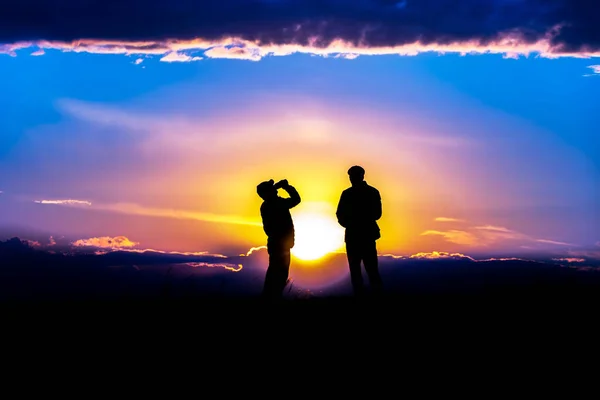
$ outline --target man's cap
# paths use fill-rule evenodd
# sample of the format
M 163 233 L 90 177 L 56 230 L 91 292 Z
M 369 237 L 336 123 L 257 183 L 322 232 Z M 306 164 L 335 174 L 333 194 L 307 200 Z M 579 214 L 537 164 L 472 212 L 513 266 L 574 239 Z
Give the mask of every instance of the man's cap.
M 271 180 L 262 182 L 261 183 L 257 185 L 257 193 L 259 194 L 263 193 L 268 190 L 272 188 L 274 184 L 274 180 L 272 178 Z
M 352 166 L 348 171 L 348 174 L 352 176 L 353 175 L 363 175 L 365 174 L 365 170 L 361 166 L 355 165 L 356 166 Z

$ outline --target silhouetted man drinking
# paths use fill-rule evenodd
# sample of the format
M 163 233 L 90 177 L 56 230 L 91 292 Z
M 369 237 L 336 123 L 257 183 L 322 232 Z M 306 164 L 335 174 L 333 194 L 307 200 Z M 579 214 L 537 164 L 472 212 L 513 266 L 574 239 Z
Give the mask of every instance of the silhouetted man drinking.
M 353 166 L 348 171 L 351 187 L 343 191 L 338 205 L 336 214 L 339 224 L 345 228 L 345 235 L 346 249 L 352 284 L 355 295 L 362 295 L 365 291 L 361 271 L 361 262 L 363 263 L 373 292 L 379 295 L 382 291 L 382 281 L 379 273 L 376 240 L 380 238 L 380 229 L 376 221 L 380 219 L 382 214 L 382 205 L 379 191 L 364 180 L 365 170 L 359 166 Z
M 263 297 L 270 299 L 280 298 L 287 283 L 291 258 L 290 251 L 294 246 L 295 234 L 293 221 L 291 216 L 290 209 L 298 205 L 301 201 L 299 194 L 293 186 L 289 185 L 287 180 L 283 180 L 276 183 L 272 180 L 260 183 L 257 187 L 257 193 L 264 200 L 260 209 L 264 230 L 267 236 L 267 248 L 269 256 L 269 264 L 266 274 L 263 290 Z M 290 198 L 282 198 L 277 194 L 277 189 L 283 189 L 289 194 Z

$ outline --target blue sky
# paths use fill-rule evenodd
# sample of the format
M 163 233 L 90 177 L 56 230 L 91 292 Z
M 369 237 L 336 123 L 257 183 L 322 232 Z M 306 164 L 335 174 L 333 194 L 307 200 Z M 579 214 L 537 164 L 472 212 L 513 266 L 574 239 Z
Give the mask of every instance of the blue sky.
M 551 59 L 535 57 L 507 59 L 499 55 L 422 54 L 417 56 L 365 56 L 350 60 L 297 54 L 283 57 L 266 57 L 259 61 L 212 59 L 171 64 L 150 57 L 135 65 L 136 56 L 51 52 L 39 57 L 28 56 L 28 50 L 20 50 L 16 57 L 4 56 L 0 59 L 0 73 L 11 78 L 5 81 L 0 104 L 10 117 L 1 120 L 0 188 L 3 192 L 3 220 L 13 225 L 35 226 L 38 222 L 43 230 L 95 236 L 122 234 L 120 216 L 58 207 L 32 211 L 28 202 L 43 199 L 81 198 L 107 202 L 127 202 L 218 214 L 226 211 L 213 204 L 219 192 L 207 190 L 203 198 L 179 188 L 168 174 L 159 179 L 166 186 L 159 191 L 150 187 L 157 171 L 173 169 L 172 174 L 182 174 L 176 165 L 188 156 L 150 160 L 132 147 L 141 138 L 131 133 L 131 126 L 106 124 L 77 116 L 75 111 L 119 110 L 132 115 L 165 115 L 164 119 L 187 118 L 196 122 L 212 118 L 244 124 L 263 118 L 272 120 L 281 114 L 284 131 L 289 118 L 276 108 L 282 104 L 301 111 L 299 115 L 326 116 L 335 121 L 362 114 L 364 123 L 356 134 L 362 137 L 391 137 L 410 128 L 420 137 L 435 142 L 427 156 L 430 161 L 412 169 L 394 169 L 383 162 L 376 167 L 386 179 L 373 176 L 388 194 L 391 232 L 402 227 L 402 240 L 388 234 L 387 250 L 470 249 L 463 239 L 460 243 L 433 240 L 450 231 L 469 232 L 466 227 L 443 228 L 427 226 L 426 220 L 450 213 L 477 220 L 480 226 L 490 225 L 537 237 L 550 236 L 545 240 L 590 247 L 599 239 L 597 216 L 600 147 L 594 134 L 600 120 L 593 98 L 599 87 L 600 78 L 590 75 L 590 60 L 569 58 Z M 218 170 L 213 179 L 220 179 L 245 166 L 195 161 L 191 155 L 188 167 Z M 253 218 L 252 203 L 245 197 L 234 198 L 236 214 Z M 422 177 L 444 175 L 450 186 L 436 192 Z M 346 159 L 325 153 L 323 162 L 344 172 Z M 146 232 L 141 241 L 160 248 L 161 234 Z M 84 228 L 91 220 L 115 218 L 113 227 L 97 222 L 98 232 Z M 241 240 L 239 247 L 260 243 L 260 235 L 253 226 L 252 240 Z M 191 240 L 178 248 L 176 239 L 163 244 L 166 248 L 189 249 Z M 460 150 L 454 147 L 460 143 L 480 143 L 486 146 Z M 409 156 L 419 148 L 397 148 L 398 157 Z M 377 151 L 358 147 L 352 157 L 368 152 L 377 160 Z M 512 243 L 505 251 L 519 251 L 524 243 Z M 210 250 L 233 246 L 209 243 Z M 411 180 L 426 188 L 412 188 L 408 185 Z M 210 224 L 197 229 L 207 232 L 215 228 Z M 128 190 L 134 181 L 139 185 L 137 191 Z M 397 226 L 392 217 L 406 221 Z M 302 162 L 287 169 L 302 169 Z M 191 236 L 188 227 L 179 235 Z M 149 226 L 160 226 L 160 222 L 148 222 Z M 104 113 L 100 118 L 118 118 Z M 246 152 L 260 152 L 250 146 Z M 419 235 L 430 230 L 434 235 Z M 105 149 L 94 155 L 93 149 Z
M 598 252 L 600 237 L 600 148 L 596 132 L 600 122 L 596 98 L 600 84 L 600 33 L 596 22 L 597 6 L 586 0 L 401 1 L 375 0 L 308 0 L 192 2 L 123 0 L 118 6 L 91 2 L 64 1 L 59 8 L 43 0 L 9 3 L 0 17 L 0 72 L 3 77 L 0 104 L 6 118 L 0 118 L 0 225 L 9 236 L 23 227 L 77 242 L 117 243 L 171 251 L 203 251 L 237 254 L 264 243 L 254 185 L 263 180 L 288 178 L 301 191 L 303 202 L 296 212 L 300 240 L 311 240 L 334 220 L 334 210 L 341 191 L 348 186 L 346 169 L 358 163 L 367 169 L 367 180 L 381 191 L 384 201 L 380 252 L 396 254 L 442 251 L 475 254 L 559 253 L 569 255 Z M 328 237 L 339 237 L 334 227 Z

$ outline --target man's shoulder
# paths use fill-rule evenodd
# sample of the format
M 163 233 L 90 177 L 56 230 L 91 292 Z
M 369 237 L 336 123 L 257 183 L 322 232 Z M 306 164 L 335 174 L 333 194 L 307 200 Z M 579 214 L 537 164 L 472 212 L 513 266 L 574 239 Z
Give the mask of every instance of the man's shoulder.
M 351 187 L 349 187 L 342 191 L 342 196 L 346 196 L 351 194 L 354 193 L 354 189 L 351 185 Z
M 369 185 L 365 183 L 365 187 L 354 187 L 352 186 L 344 190 L 343 189 L 342 195 L 350 195 L 355 194 L 359 196 L 362 196 L 366 192 L 372 195 L 379 195 L 379 190 L 374 187 Z
M 375 194 L 379 194 L 379 190 L 372 186 L 368 184 L 366 184 L 366 188 L 372 193 Z

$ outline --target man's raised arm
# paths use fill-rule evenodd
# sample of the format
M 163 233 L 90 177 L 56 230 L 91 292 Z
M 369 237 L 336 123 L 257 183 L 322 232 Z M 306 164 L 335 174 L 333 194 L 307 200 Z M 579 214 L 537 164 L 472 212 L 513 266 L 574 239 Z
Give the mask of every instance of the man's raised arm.
M 298 205 L 301 201 L 300 195 L 294 187 L 288 184 L 282 187 L 287 193 L 291 196 L 287 199 L 285 199 L 287 205 L 290 209 Z

